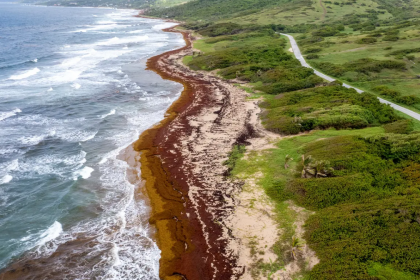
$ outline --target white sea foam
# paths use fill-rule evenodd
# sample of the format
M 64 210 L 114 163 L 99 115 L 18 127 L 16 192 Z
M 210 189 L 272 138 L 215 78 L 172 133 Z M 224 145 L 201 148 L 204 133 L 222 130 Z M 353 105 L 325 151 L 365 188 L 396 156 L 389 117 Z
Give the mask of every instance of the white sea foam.
M 40 238 L 42 238 L 38 241 L 37 246 L 41 246 L 50 241 L 57 238 L 63 231 L 61 223 L 60 223 L 57 221 L 55 221 L 49 228 L 42 233 L 41 232 Z
M 102 46 L 107 46 L 123 44 L 134 43 L 146 41 L 149 37 L 146 35 L 142 35 L 144 36 L 133 36 L 122 38 L 115 37 L 111 39 L 99 42 L 97 45 Z
M 49 135 L 33 135 L 29 136 L 23 136 L 18 139 L 22 144 L 27 145 L 32 145 L 30 146 L 36 145 L 46 138 Z
M 60 131 L 56 134 L 62 139 L 71 142 L 85 142 L 92 139 L 96 136 L 97 132 L 98 131 Z
M 178 24 L 174 23 L 168 22 L 166 23 L 158 24 L 153 26 L 152 29 L 156 30 L 160 30 L 172 27 Z
M 144 30 L 134 30 L 132 31 L 127 32 L 131 34 L 144 33 Z
M 0 149 L 0 155 L 3 155 L 15 153 L 20 152 L 16 149 Z
M 23 112 L 18 108 L 12 111 L 6 112 L 0 112 L 0 121 L 4 120 L 5 119 L 13 116 L 17 114 L 18 113 Z
M 61 65 L 63 67 L 70 67 L 75 65 L 81 61 L 82 57 L 75 57 L 73 58 L 67 59 L 62 62 Z
M 46 91 L 50 92 L 53 91 L 53 88 L 51 87 Z
M 13 75 L 8 78 L 11 80 L 19 80 L 27 78 L 36 74 L 41 71 L 40 70 L 39 68 L 33 68 L 33 69 L 18 73 L 18 74 Z
M 72 84 L 71 87 L 75 89 L 78 89 L 82 86 L 80 84 L 76 83 Z
M 109 24 L 116 24 L 116 22 L 114 21 L 108 21 L 100 20 L 102 21 L 97 21 L 97 23 L 102 25 Z
M 30 61 L 33 61 L 31 62 L 37 63 L 38 61 L 38 59 L 36 58 Z
M 74 171 L 74 175 L 73 180 L 77 180 L 80 176 L 81 177 L 84 179 L 88 179 L 91 175 L 91 174 L 94 170 L 94 169 L 88 166 L 86 166 L 79 170 L 75 172 Z
M 0 180 L 0 185 L 3 184 L 9 183 L 13 178 L 14 177 L 8 174 L 6 175 L 1 179 Z
M 17 170 L 19 166 L 19 162 L 18 159 L 15 159 L 10 162 L 8 162 L 5 168 L 6 172 L 13 171 Z
M 117 112 L 116 111 L 115 109 L 112 109 L 109 113 L 102 115 L 101 118 L 102 119 L 106 118 L 108 116 L 113 115 Z

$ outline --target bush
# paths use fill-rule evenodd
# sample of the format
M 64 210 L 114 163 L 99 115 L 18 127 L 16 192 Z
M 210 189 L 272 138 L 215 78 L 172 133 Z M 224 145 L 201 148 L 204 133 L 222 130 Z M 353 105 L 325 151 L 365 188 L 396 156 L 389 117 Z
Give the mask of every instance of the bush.
M 327 26 L 312 32 L 312 35 L 315 37 L 321 36 L 319 37 L 328 37 L 333 36 L 340 32 L 337 28 L 332 27 L 328 26 Z
M 420 103 L 420 98 L 414 95 L 408 95 L 406 96 L 401 96 L 397 98 L 396 99 L 397 102 L 407 105 L 413 105 L 419 103 Z
M 369 275 L 369 269 L 374 261 L 389 265 L 399 274 L 405 274 L 403 279 L 414 279 L 407 277 L 413 274 L 420 275 L 419 265 L 420 259 L 420 226 L 418 221 L 420 210 L 420 198 L 414 197 L 400 197 L 346 204 L 327 208 L 310 217 L 306 224 L 305 238 L 320 259 L 320 263 L 314 267 L 311 273 L 311 279 L 320 280 L 350 279 L 355 280 L 386 279 L 398 279 L 394 277 L 386 278 L 379 278 Z
M 347 71 L 342 66 L 334 64 L 327 62 L 321 62 L 317 63 L 312 63 L 313 66 L 326 74 L 331 75 L 335 77 L 339 77 L 343 75 Z
M 391 107 L 380 103 L 378 99 L 373 95 L 367 93 L 359 94 L 352 89 L 347 89 L 339 85 L 332 85 L 295 92 L 283 93 L 280 98 L 271 99 L 261 104 L 261 107 L 265 109 L 261 119 L 266 129 L 277 133 L 289 135 L 317 128 L 321 129 L 334 128 L 338 129 L 361 128 L 378 123 L 386 123 L 394 121 L 398 119 Z
M 408 105 L 413 105 L 419 103 L 420 103 L 420 98 L 414 95 L 402 96 L 400 95 L 402 94 L 397 91 L 393 90 L 385 86 L 377 86 L 372 89 L 382 95 L 392 97 L 390 98 L 394 100 L 397 102 Z
M 388 133 L 407 134 L 413 131 L 413 122 L 410 120 L 404 119 L 398 121 L 387 124 L 384 125 L 385 132 Z
M 310 54 L 305 57 L 310 60 L 313 59 L 318 59 L 319 57 L 319 55 L 317 54 Z
M 386 86 L 377 86 L 372 89 L 382 95 L 389 96 L 392 98 L 396 98 L 400 96 L 401 94 L 397 91 L 391 89 Z
M 370 72 L 381 72 L 381 70 L 386 69 L 390 69 L 405 70 L 406 66 L 404 62 L 401 62 L 393 60 L 377 60 L 366 58 L 365 59 L 361 59 L 344 64 L 345 67 L 347 71 L 352 71 L 359 72 L 367 74 Z
M 356 41 L 356 43 L 361 44 L 372 44 L 377 42 L 377 39 L 372 37 L 364 37 L 366 38 L 362 38 Z
M 411 53 L 415 53 L 420 52 L 420 48 L 413 48 L 411 49 L 407 49 L 397 50 L 390 53 L 390 55 L 399 56 L 403 56 Z
M 323 50 L 321 49 L 323 48 L 314 47 L 313 48 L 309 48 L 304 50 L 304 53 L 307 54 L 317 53 Z
M 398 41 L 399 39 L 399 37 L 395 35 L 389 35 L 385 36 L 382 40 L 385 41 Z

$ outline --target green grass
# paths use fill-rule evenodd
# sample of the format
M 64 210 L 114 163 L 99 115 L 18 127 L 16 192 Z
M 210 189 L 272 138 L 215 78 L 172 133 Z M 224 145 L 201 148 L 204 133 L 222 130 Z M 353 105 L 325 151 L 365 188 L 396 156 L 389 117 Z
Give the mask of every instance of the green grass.
M 414 56 L 414 63 L 406 59 L 401 59 L 389 54 L 395 51 L 415 48 L 420 45 L 420 28 L 416 25 L 400 29 L 400 39 L 396 42 L 383 41 L 382 37 L 378 37 L 378 42 L 374 44 L 357 44 L 356 42 L 361 38 L 366 37 L 370 33 L 351 32 L 351 28 L 346 28 L 342 33 L 349 34 L 346 36 L 336 36 L 325 38 L 324 41 L 315 45 L 323 45 L 319 54 L 319 59 L 310 60 L 309 63 L 314 63 L 327 62 L 340 65 L 361 59 L 368 58 L 378 60 L 394 60 L 404 62 L 407 70 L 403 71 L 399 70 L 384 70 L 378 73 L 373 73 L 368 76 L 361 76 L 354 73 L 347 73 L 341 77 L 335 77 L 358 88 L 379 95 L 371 90 L 378 85 L 384 85 L 401 93 L 402 96 L 410 95 L 414 95 L 420 98 L 420 79 L 416 77 L 420 76 L 420 53 L 412 53 Z M 416 112 L 420 112 L 420 104 L 410 105 L 402 104 L 395 100 L 390 100 L 391 101 Z M 385 30 L 390 27 L 379 27 L 377 31 Z M 389 100 L 389 97 L 381 96 L 383 98 Z M 326 42 L 333 43 L 327 45 Z
M 409 211 L 419 211 L 417 195 L 407 197 L 407 201 L 402 197 L 383 196 L 379 199 L 368 200 L 359 204 L 357 196 L 353 197 L 353 205 L 348 201 L 334 200 L 344 206 L 338 207 L 333 205 L 323 204 L 323 198 L 327 199 L 334 193 L 324 191 L 325 182 L 331 182 L 340 178 L 339 172 L 333 179 L 297 179 L 301 155 L 308 152 L 308 148 L 312 149 L 310 153 L 314 155 L 319 159 L 323 155 L 335 162 L 344 156 L 349 160 L 354 160 L 354 156 L 372 152 L 377 153 L 372 149 L 355 149 L 348 147 L 352 153 L 338 153 L 330 148 L 322 149 L 323 145 L 331 145 L 337 139 L 344 142 L 357 136 L 361 139 L 381 136 L 385 130 L 381 127 L 374 127 L 359 130 L 333 130 L 313 131 L 307 134 L 286 138 L 278 142 L 275 148 L 260 152 L 250 152 L 247 157 L 237 161 L 231 175 L 241 179 L 252 178 L 258 173 L 263 175 L 258 183 L 276 203 L 277 220 L 284 232 L 279 240 L 279 244 L 288 242 L 294 236 L 293 219 L 293 213 L 288 210 L 287 201 L 296 197 L 285 190 L 293 186 L 292 182 L 297 180 L 306 184 L 315 180 L 319 180 L 318 186 L 308 192 L 321 192 L 319 197 L 322 203 L 313 201 L 308 204 L 312 208 L 316 205 L 321 208 L 315 215 L 310 217 L 307 224 L 306 240 L 315 250 L 321 261 L 310 274 L 311 279 L 418 279 L 416 275 L 406 270 L 417 271 L 415 259 L 410 260 L 410 264 L 402 262 L 392 262 L 392 258 L 401 260 L 416 253 L 407 246 L 411 241 L 404 242 L 408 237 L 416 239 L 419 234 L 410 235 L 407 231 L 420 231 L 420 226 L 416 224 L 404 224 L 399 215 L 390 217 L 386 227 L 376 226 L 377 222 L 373 222 L 376 216 L 370 214 L 371 210 L 378 209 L 385 219 L 388 209 L 395 207 Z M 381 254 L 375 242 L 376 235 L 380 238 L 383 250 L 391 250 L 389 256 Z M 288 169 L 284 168 L 286 154 L 294 158 Z M 310 197 L 309 193 L 297 200 L 301 204 L 307 203 Z M 344 181 L 353 184 L 358 183 L 350 175 L 347 179 L 343 177 Z M 277 246 L 279 258 L 284 252 L 284 246 Z M 389 228 L 395 227 L 390 236 L 383 237 Z M 393 249 L 396 244 L 406 244 L 401 246 L 401 255 L 397 251 L 398 246 Z M 382 168 L 380 164 L 372 163 L 372 168 Z M 347 233 L 337 237 L 334 233 L 343 231 Z M 379 176 L 377 180 L 384 180 L 385 176 Z M 385 168 L 394 168 L 390 165 L 384 165 Z M 380 261 L 384 263 L 374 263 L 369 261 Z M 364 180 L 364 176 L 359 176 L 359 180 Z M 358 158 L 357 162 L 361 163 L 362 158 Z M 362 239 L 357 234 L 364 234 Z M 373 248 L 371 253 L 368 248 Z M 384 171 L 390 174 L 394 172 Z M 359 246 L 360 242 L 364 247 Z M 365 256 L 369 259 L 364 260 Z
M 185 56 L 182 61 L 184 65 L 188 65 L 188 64 L 191 60 L 192 62 L 193 56 Z
M 368 271 L 369 275 L 377 277 L 380 280 L 386 280 L 390 279 L 395 280 L 417 280 L 420 278 L 413 275 L 415 274 L 395 270 L 395 269 L 388 265 L 386 266 L 379 263 L 374 263 L 369 267 Z
M 273 261 L 273 265 L 260 263 L 255 267 L 261 270 L 267 270 L 267 266 L 281 267 L 286 264 L 284 259 L 287 248 L 287 244 L 291 243 L 295 233 L 294 223 L 296 222 L 296 212 L 290 208 L 288 198 L 283 196 L 279 196 L 276 190 L 279 186 L 285 186 L 295 175 L 296 166 L 300 159 L 304 145 L 323 138 L 336 136 L 355 135 L 376 135 L 384 132 L 383 128 L 379 127 L 357 130 L 342 130 L 338 131 L 333 129 L 321 131 L 313 131 L 308 134 L 282 140 L 276 144 L 277 148 L 258 152 L 252 151 L 248 153 L 246 158 L 239 156 L 231 156 L 238 153 L 234 151 L 229 158 L 235 158 L 234 167 L 231 172 L 232 178 L 247 179 L 255 178 L 257 173 L 262 175 L 257 184 L 263 188 L 270 198 L 275 201 L 275 219 L 280 227 L 282 233 L 277 241 L 271 250 L 277 255 L 278 259 Z M 290 164 L 289 169 L 284 168 L 285 159 L 286 155 L 290 155 L 294 159 Z M 303 271 L 301 277 L 308 273 Z
M 153 7 L 158 8 L 167 8 L 175 6 L 184 4 L 191 1 L 192 0 L 158 0 L 153 3 Z

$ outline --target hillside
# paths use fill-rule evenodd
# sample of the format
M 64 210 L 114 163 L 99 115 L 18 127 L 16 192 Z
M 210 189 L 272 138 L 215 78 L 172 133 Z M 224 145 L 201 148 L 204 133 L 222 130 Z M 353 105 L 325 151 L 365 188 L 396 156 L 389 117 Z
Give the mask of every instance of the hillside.
M 260 116 L 263 127 L 277 136 L 270 147 L 255 149 L 254 144 L 242 143 L 234 145 L 225 164 L 229 167 L 229 179 L 243 181 L 245 196 L 249 199 L 243 204 L 250 213 L 262 205 L 275 205 L 269 214 L 281 232 L 270 246 L 264 245 L 265 239 L 258 234 L 243 237 L 252 258 L 244 279 L 362 279 L 371 280 L 394 279 L 420 279 L 420 258 L 418 245 L 420 230 L 420 184 L 419 177 L 420 155 L 420 122 L 409 117 L 378 101 L 377 96 L 420 113 L 420 1 L 376 1 L 366 0 L 344 1 L 226 1 L 196 1 L 166 9 L 152 9 L 147 12 L 152 16 L 167 17 L 185 21 L 183 28 L 191 30 L 198 39 L 194 44 L 195 52 L 182 61 L 192 70 L 214 73 L 248 92 L 250 100 L 257 100 L 262 112 Z M 294 35 L 308 63 L 316 69 L 337 79 L 332 84 L 315 75 L 313 70 L 301 66 L 291 52 L 291 44 L 280 32 Z M 343 82 L 365 90 L 362 94 L 342 86 Z M 307 247 L 314 251 L 319 261 L 314 263 L 309 259 Z M 253 196 L 260 190 L 266 195 Z

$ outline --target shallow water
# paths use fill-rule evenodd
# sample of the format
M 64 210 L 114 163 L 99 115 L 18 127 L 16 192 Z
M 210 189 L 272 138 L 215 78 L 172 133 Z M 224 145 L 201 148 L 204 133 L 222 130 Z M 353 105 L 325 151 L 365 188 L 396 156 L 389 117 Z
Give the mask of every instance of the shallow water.
M 62 265 L 64 273 L 83 279 L 92 277 L 110 279 L 157 279 L 158 271 L 159 250 L 151 237 L 153 230 L 148 227 L 148 207 L 145 199 L 133 199 L 138 191 L 138 182 L 127 180 L 127 163 L 119 154 L 139 137 L 140 133 L 163 118 L 165 110 L 179 95 L 183 86 L 162 79 L 154 73 L 144 70 L 147 57 L 182 46 L 184 42 L 179 34 L 165 33 L 160 29 L 173 25 L 162 21 L 132 17 L 136 11 L 86 8 L 42 7 L 0 2 L 0 268 L 6 267 L 12 260 L 25 254 L 28 259 L 51 255 L 62 244 L 83 239 L 88 241 L 83 248 L 68 246 L 57 266 Z M 64 270 L 72 256 L 71 250 L 77 258 L 77 269 Z

